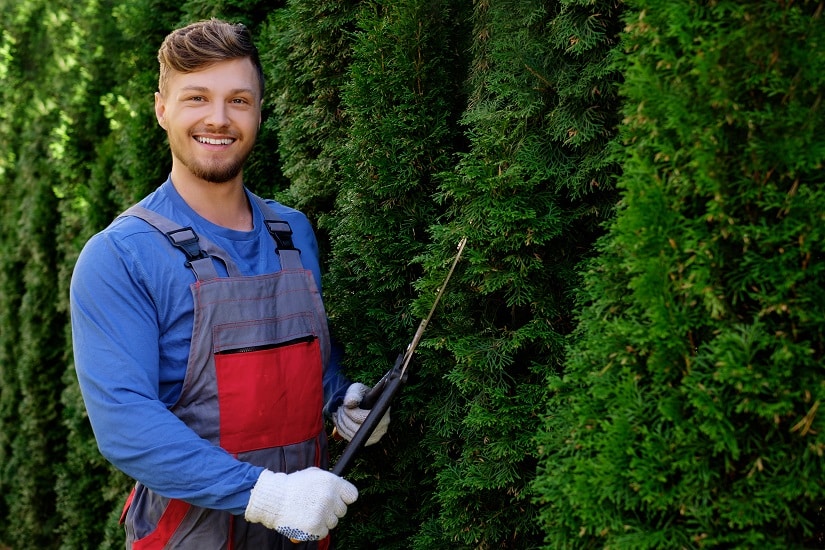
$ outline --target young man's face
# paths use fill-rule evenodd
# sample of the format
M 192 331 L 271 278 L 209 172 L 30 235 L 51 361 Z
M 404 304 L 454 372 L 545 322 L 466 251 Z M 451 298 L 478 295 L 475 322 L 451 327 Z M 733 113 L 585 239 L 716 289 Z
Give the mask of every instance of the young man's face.
M 257 72 L 248 58 L 220 62 L 193 73 L 171 73 L 165 90 L 155 94 L 155 111 L 159 123 L 167 132 L 173 159 L 173 171 L 182 170 L 202 180 L 217 183 L 240 181 L 243 164 L 251 152 L 261 121 L 261 102 Z

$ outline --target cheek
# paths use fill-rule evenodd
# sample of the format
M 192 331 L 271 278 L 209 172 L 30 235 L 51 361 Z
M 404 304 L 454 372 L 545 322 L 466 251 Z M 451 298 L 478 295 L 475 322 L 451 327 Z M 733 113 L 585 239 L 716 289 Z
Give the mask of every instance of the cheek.
M 249 119 L 243 123 L 241 127 L 244 134 L 254 140 L 259 132 L 261 125 L 260 119 Z
M 179 112 L 173 114 L 167 112 L 164 118 L 164 128 L 170 133 L 185 135 L 189 134 L 199 123 L 199 119 L 195 113 Z

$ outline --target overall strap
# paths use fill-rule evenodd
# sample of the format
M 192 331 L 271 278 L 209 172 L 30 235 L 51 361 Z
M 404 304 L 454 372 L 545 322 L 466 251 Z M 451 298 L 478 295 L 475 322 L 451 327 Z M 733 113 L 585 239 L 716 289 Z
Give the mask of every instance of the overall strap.
M 280 218 L 275 212 L 263 199 L 252 193 L 249 193 L 255 200 L 263 214 L 264 218 L 264 224 L 275 242 L 276 252 L 279 256 L 282 269 L 304 269 L 300 257 L 300 249 L 295 248 L 293 243 L 292 236 L 293 233 L 288 223 Z
M 165 235 L 173 246 L 183 251 L 187 258 L 184 265 L 192 270 L 199 281 L 206 281 L 218 277 L 212 257 L 218 258 L 224 263 L 231 278 L 242 275 L 236 265 L 222 249 L 207 239 L 199 237 L 191 227 L 184 227 L 153 211 L 140 206 L 134 205 L 122 213 L 119 217 L 133 216 L 143 220 Z

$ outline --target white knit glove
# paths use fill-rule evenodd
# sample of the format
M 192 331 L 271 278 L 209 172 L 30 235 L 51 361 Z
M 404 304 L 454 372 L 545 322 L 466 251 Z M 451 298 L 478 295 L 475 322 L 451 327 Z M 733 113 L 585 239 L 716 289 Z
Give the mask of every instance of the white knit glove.
M 260 523 L 291 539 L 299 541 L 317 541 L 327 536 L 328 532 L 338 524 L 338 520 L 345 515 L 348 505 L 354 503 L 358 496 L 356 487 L 344 479 L 328 471 L 315 467 L 312 467 L 289 474 L 280 473 L 264 470 L 260 475 L 252 491 L 245 513 L 245 519 L 250 522 Z
M 353 383 L 348 388 L 342 404 L 332 416 L 332 420 L 339 434 L 348 441 L 352 439 L 366 418 L 370 411 L 358 407 L 364 395 L 371 389 L 362 383 Z M 387 431 L 390 421 L 389 408 L 377 425 L 365 444 L 367 447 L 379 441 Z

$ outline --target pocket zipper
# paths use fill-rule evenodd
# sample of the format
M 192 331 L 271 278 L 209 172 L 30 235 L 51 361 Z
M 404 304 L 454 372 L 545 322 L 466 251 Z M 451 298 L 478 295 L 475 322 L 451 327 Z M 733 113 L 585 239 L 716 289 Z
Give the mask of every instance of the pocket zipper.
M 244 347 L 218 351 L 215 355 L 223 355 L 254 352 L 278 348 L 301 343 L 308 343 L 315 340 L 317 336 L 310 335 L 293 339 L 278 343 Z

